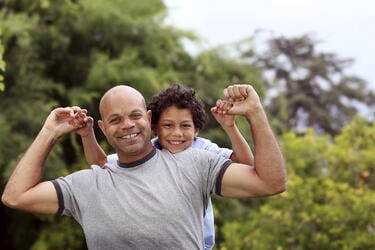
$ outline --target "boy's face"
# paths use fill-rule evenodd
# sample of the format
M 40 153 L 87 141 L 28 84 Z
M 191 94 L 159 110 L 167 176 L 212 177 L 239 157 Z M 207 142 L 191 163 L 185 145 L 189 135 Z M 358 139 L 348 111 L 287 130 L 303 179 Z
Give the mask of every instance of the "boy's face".
M 172 106 L 165 109 L 161 114 L 155 132 L 158 137 L 160 145 L 165 149 L 173 153 L 177 153 L 182 151 L 186 149 L 192 145 L 194 137 L 198 134 L 199 130 L 195 128 L 191 112 L 189 109 L 179 109 L 175 106 Z

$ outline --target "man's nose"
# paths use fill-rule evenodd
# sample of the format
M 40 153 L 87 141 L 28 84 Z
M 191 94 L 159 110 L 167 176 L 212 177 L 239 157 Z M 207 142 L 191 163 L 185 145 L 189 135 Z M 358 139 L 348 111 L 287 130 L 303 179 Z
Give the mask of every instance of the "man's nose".
M 135 126 L 134 120 L 133 122 L 132 120 L 128 118 L 124 118 L 123 122 L 122 123 L 124 128 L 130 128 Z

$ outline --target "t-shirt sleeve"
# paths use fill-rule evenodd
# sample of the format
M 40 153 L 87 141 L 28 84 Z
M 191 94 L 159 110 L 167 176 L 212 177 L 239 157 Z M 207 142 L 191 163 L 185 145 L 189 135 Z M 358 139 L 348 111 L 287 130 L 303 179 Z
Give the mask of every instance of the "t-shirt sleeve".
M 66 176 L 64 177 L 60 177 L 52 181 L 57 193 L 58 201 L 59 208 L 57 214 L 61 215 L 65 215 L 72 216 L 79 222 L 81 221 L 81 207 L 85 205 L 85 198 L 86 194 L 89 190 L 86 188 L 93 185 L 94 181 L 93 177 L 94 177 L 92 169 L 85 169 Z
M 232 162 L 231 160 L 223 157 L 211 152 L 205 150 L 191 149 L 192 157 L 194 160 L 197 171 L 200 171 L 202 176 L 203 189 L 207 196 L 214 194 L 221 195 L 221 186 L 223 177 L 225 172 L 229 166 Z
M 215 192 L 216 194 L 221 196 L 222 180 L 225 172 L 232 162 L 231 160 L 227 160 L 223 165 L 220 170 L 219 173 L 216 178 L 215 185 Z
M 58 214 L 72 216 L 78 208 L 78 204 L 76 203 L 75 202 L 75 198 L 72 190 L 74 189 L 73 184 L 73 175 L 69 175 L 65 177 L 61 177 L 52 181 L 55 187 L 57 194 L 59 207 L 58 212 Z
M 58 199 L 58 210 L 56 214 L 59 215 L 61 215 L 64 209 L 64 204 L 62 191 L 60 185 L 58 181 L 54 180 L 51 181 L 55 188 Z

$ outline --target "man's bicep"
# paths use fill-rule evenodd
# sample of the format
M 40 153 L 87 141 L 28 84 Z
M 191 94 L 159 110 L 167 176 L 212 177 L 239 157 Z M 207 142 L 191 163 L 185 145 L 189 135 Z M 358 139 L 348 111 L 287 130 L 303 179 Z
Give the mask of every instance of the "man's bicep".
M 27 211 L 34 213 L 51 214 L 55 214 L 58 210 L 58 200 L 56 190 L 52 182 L 47 180 L 46 182 L 42 182 L 30 189 L 22 195 L 21 202 L 22 200 L 21 206 L 19 209 Z
M 256 172 L 254 167 L 243 164 L 236 163 L 232 163 L 227 169 L 224 174 L 222 179 L 221 190 L 221 195 L 225 197 L 229 197 L 242 198 L 262 196 L 264 188 L 264 184 L 259 177 Z

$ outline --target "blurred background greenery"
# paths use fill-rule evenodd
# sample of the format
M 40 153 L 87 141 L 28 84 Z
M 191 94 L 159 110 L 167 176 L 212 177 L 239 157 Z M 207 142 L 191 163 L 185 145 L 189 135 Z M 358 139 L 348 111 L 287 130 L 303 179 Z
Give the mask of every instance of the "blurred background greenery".
M 344 73 L 353 61 L 334 54 L 316 51 L 316 41 L 311 36 L 303 34 L 299 37 L 273 37 L 266 41 L 261 53 L 254 44 L 255 36 L 233 43 L 210 49 L 193 56 L 184 48 L 183 41 L 199 42 L 199 37 L 193 33 L 165 24 L 168 10 L 162 0 L 66 0 L 62 1 L 42 0 L 1 0 L 0 42 L 0 193 L 17 162 L 35 137 L 48 113 L 56 106 L 77 105 L 88 109 L 91 116 L 98 120 L 98 100 L 107 89 L 118 84 L 127 84 L 140 90 L 148 100 L 154 94 L 175 82 L 193 87 L 204 102 L 208 112 L 226 85 L 233 83 L 251 83 L 258 90 L 285 156 L 288 170 L 288 191 L 279 196 L 255 199 L 224 199 L 214 196 L 213 203 L 215 212 L 216 242 L 215 249 L 371 249 L 375 244 L 375 154 L 374 93 L 361 77 Z M 0 204 L 0 245 L 5 249 L 86 249 L 85 240 L 81 229 L 72 218 L 34 215 L 9 209 Z M 74 134 L 61 139 L 47 160 L 44 178 L 51 179 L 87 167 L 79 138 Z M 231 147 L 228 138 L 213 117 L 201 134 L 224 147 Z M 108 153 L 113 152 L 96 125 L 95 128 L 100 143 Z M 245 134 L 248 130 L 247 123 L 238 118 L 238 124 Z M 245 137 L 252 146 L 251 137 Z

